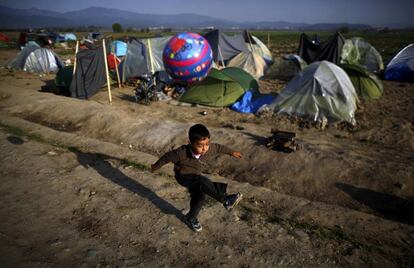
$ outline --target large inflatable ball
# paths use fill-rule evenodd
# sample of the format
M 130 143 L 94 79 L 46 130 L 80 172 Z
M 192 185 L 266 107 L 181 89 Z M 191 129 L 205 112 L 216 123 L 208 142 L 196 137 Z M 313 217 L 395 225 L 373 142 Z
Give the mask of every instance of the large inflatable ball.
M 170 76 L 177 82 L 185 84 L 190 84 L 202 80 L 207 76 L 212 65 L 213 57 L 211 48 L 207 40 L 203 37 L 195 33 L 187 32 L 183 32 L 172 37 L 166 45 L 163 52 L 163 61 L 165 69 Z

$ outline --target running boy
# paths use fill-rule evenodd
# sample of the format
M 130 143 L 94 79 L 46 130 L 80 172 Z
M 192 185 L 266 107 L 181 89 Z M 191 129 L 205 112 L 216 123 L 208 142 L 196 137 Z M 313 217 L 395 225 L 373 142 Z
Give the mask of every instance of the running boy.
M 221 203 L 228 210 L 230 210 L 239 203 L 242 198 L 242 193 L 227 195 L 227 184 L 212 181 L 201 173 L 217 154 L 227 154 L 237 158 L 242 158 L 242 154 L 238 151 L 234 151 L 225 146 L 218 144 L 210 143 L 210 134 L 207 128 L 201 124 L 195 124 L 189 130 L 189 144 L 184 145 L 165 154 L 155 163 L 151 167 L 152 172 L 160 168 L 171 161 L 174 165 L 174 171 L 177 182 L 188 189 L 191 197 L 190 204 L 190 210 L 186 217 L 188 224 L 193 230 L 198 232 L 202 230 L 202 226 L 198 221 L 197 217 L 202 207 L 206 194 Z

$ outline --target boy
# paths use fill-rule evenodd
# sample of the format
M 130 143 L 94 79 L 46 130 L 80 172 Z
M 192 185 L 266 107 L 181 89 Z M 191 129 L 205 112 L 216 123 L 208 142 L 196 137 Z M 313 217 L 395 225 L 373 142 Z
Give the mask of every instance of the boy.
M 151 167 L 151 173 L 170 162 L 174 163 L 174 171 L 177 182 L 188 189 L 191 197 L 190 204 L 190 210 L 186 217 L 188 224 L 193 230 L 198 232 L 202 230 L 202 225 L 198 222 L 197 217 L 202 207 L 205 198 L 205 194 L 222 203 L 227 210 L 230 210 L 239 203 L 242 198 L 242 193 L 227 195 L 226 192 L 227 184 L 214 182 L 201 174 L 202 171 L 211 160 L 218 154 L 227 154 L 240 159 L 242 155 L 239 151 L 234 151 L 225 146 L 218 144 L 210 143 L 210 134 L 207 128 L 201 124 L 195 124 L 189 130 L 189 144 L 180 147 L 165 154 L 155 163 Z

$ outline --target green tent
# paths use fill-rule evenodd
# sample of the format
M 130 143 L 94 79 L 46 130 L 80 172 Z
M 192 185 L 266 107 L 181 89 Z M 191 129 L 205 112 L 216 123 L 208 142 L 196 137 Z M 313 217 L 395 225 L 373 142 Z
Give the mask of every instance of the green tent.
M 373 74 L 367 69 L 362 66 L 354 64 L 344 64 L 340 66 L 345 70 L 348 75 L 350 79 L 356 90 L 357 94 L 367 100 L 376 99 L 381 96 L 383 91 L 383 87 L 381 81 Z
M 356 38 L 347 39 L 343 47 L 341 57 L 341 63 L 350 64 L 358 64 L 363 66 L 371 72 L 377 73 L 383 71 L 384 67 L 383 60 L 379 52 L 369 43 L 363 39 L 358 37 L 354 37 Z
M 60 69 L 57 73 L 55 77 L 55 85 L 62 88 L 69 89 L 70 87 L 73 76 L 73 65 L 69 65 L 71 66 L 66 66 Z
M 252 89 L 257 92 L 258 88 L 258 82 L 249 74 L 240 68 L 231 67 L 220 70 L 213 68 L 204 80 L 189 87 L 185 93 L 181 96 L 180 101 L 189 103 L 200 104 L 209 106 L 220 107 L 229 106 L 238 100 L 247 90 Z

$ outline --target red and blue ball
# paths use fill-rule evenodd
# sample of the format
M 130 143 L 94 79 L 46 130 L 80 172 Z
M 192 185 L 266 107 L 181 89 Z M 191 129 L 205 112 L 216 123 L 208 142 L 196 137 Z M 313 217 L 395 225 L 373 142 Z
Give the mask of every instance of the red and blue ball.
M 213 56 L 211 48 L 207 40 L 199 34 L 188 32 L 183 32 L 172 37 L 166 45 L 163 52 L 163 61 L 166 72 L 177 82 L 186 84 L 190 84 L 204 79 L 208 74 L 212 66 Z

